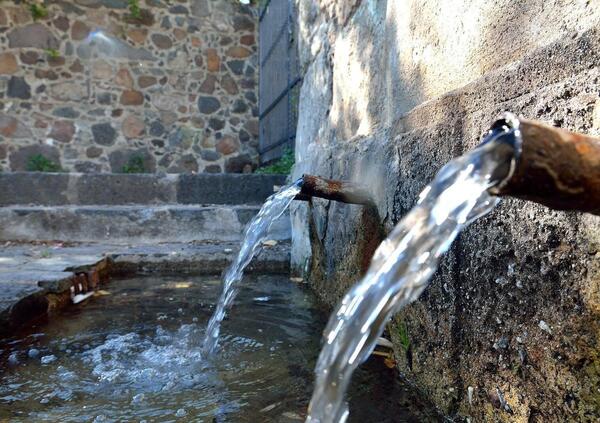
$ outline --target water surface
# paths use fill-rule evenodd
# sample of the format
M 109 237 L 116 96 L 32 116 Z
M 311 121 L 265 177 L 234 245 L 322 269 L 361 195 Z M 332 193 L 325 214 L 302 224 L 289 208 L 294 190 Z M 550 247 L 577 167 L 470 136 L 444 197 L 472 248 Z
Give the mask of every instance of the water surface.
M 0 344 L 2 365 L 0 373 L 0 421 L 33 422 L 195 421 L 200 422 L 300 422 L 304 419 L 313 384 L 313 373 L 324 323 L 323 313 L 317 310 L 312 293 L 281 275 L 247 276 L 230 317 L 222 325 L 220 354 L 209 362 L 202 358 L 201 344 L 206 323 L 214 308 L 221 286 L 218 277 L 143 277 L 113 281 L 104 288 L 107 295 L 95 297 L 83 305 L 74 306 L 48 322 L 41 322 L 18 338 Z M 398 381 L 394 372 L 382 366 L 381 360 L 374 360 L 358 371 L 355 377 L 356 387 L 350 394 L 350 404 L 355 422 L 436 421 L 435 416 Z

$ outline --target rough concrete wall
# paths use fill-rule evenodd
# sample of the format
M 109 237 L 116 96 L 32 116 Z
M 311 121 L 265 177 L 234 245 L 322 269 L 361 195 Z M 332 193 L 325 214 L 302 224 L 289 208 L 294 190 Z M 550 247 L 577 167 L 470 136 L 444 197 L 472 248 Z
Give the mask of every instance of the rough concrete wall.
M 146 172 L 163 171 L 171 173 L 194 172 L 250 172 L 257 162 L 257 11 L 234 0 L 139 1 L 141 11 L 140 18 L 132 17 L 126 0 L 80 0 L 72 2 L 46 2 L 47 15 L 34 20 L 28 3 L 3 1 L 0 10 L 0 170 L 25 170 L 32 155 L 41 154 L 68 171 L 89 172 L 122 172 L 125 165 L 142 162 Z M 96 40 L 97 47 L 90 47 L 88 36 L 93 29 L 102 29 L 115 39 L 111 45 Z
M 295 174 L 306 172 L 339 179 L 353 179 L 368 185 L 375 195 L 377 210 L 315 200 L 311 206 L 295 205 L 292 258 L 297 271 L 308 271 L 311 282 L 323 299 L 333 305 L 363 271 L 374 245 L 381 240 L 381 227 L 387 232 L 415 203 L 419 193 L 444 163 L 474 146 L 494 118 L 504 110 L 576 131 L 600 136 L 600 2 L 507 2 L 460 1 L 456 2 L 329 1 L 299 0 L 300 56 L 306 73 L 301 91 Z M 589 215 L 551 211 L 541 206 L 507 198 L 493 213 L 471 226 L 458 238 L 422 298 L 398 315 L 388 329 L 397 347 L 398 367 L 448 414 L 459 414 L 480 421 L 594 421 L 600 418 L 600 364 L 598 354 L 600 330 L 600 218 Z M 410 346 L 407 352 L 398 340 L 401 326 L 408 331 Z M 505 398 L 512 412 L 502 409 L 500 397 Z

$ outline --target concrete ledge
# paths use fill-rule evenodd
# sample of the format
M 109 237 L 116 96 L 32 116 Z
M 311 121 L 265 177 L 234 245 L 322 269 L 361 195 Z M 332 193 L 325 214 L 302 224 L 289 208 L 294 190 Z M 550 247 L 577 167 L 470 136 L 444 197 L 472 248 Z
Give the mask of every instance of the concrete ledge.
M 260 206 L 198 206 L 165 205 L 161 206 L 62 206 L 40 207 L 13 206 L 0 208 L 0 241 L 22 241 L 57 240 L 75 242 L 89 242 L 132 245 L 137 244 L 154 244 L 158 242 L 241 241 L 246 224 L 258 213 Z M 270 239 L 282 240 L 290 238 L 289 215 L 285 214 L 274 223 L 269 234 Z
M 274 193 L 274 186 L 280 186 L 285 184 L 286 176 L 282 175 L 236 174 L 199 174 L 195 175 L 181 174 L 178 179 L 177 194 L 177 202 L 181 204 L 262 204 L 266 198 Z
M 72 294 L 91 292 L 106 284 L 112 276 L 129 276 L 140 273 L 220 274 L 236 256 L 239 243 L 220 243 L 163 244 L 150 246 L 124 247 L 108 245 L 83 245 L 59 248 L 51 245 L 41 245 L 21 244 L 4 248 L 0 255 L 0 338 L 11 336 L 22 326 L 34 319 L 70 306 Z M 245 273 L 289 273 L 290 242 L 283 242 L 275 245 L 262 248 L 247 268 Z
M 117 205 L 140 204 L 261 204 L 273 191 L 274 187 L 285 183 L 286 175 L 232 174 L 192 174 L 188 175 L 124 174 L 91 174 L 71 173 L 11 172 L 0 174 L 0 206 L 27 205 L 53 206 L 58 205 Z

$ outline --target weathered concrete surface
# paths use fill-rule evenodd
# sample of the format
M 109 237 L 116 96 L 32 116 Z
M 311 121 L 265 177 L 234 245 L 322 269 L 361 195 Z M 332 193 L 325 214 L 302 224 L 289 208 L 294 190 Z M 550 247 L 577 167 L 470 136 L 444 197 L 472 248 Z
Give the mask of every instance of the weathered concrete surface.
M 477 144 L 481 134 L 501 111 L 507 110 L 571 130 L 600 135 L 600 9 L 597 1 L 549 5 L 537 1 L 488 3 L 465 0 L 445 6 L 435 2 L 331 1 L 299 0 L 300 53 L 305 73 L 300 99 L 295 176 L 305 172 L 329 178 L 354 180 L 369 186 L 376 200 L 377 211 L 317 200 L 312 205 L 296 204 L 292 211 L 293 236 L 292 263 L 298 273 L 307 269 L 312 284 L 323 299 L 333 305 L 364 270 L 373 249 L 382 237 L 414 205 L 421 190 L 445 162 Z M 600 218 L 588 215 L 556 212 L 517 200 L 506 200 L 494 212 L 465 231 L 453 245 L 428 289 L 417 302 L 399 314 L 388 329 L 396 345 L 399 368 L 447 414 L 470 417 L 472 421 L 597 421 L 600 417 L 600 363 L 598 353 L 600 338 Z M 411 344 L 407 352 L 400 344 L 400 328 L 405 328 Z M 506 400 L 512 412 L 502 406 L 500 396 Z
M 241 241 L 245 227 L 260 210 L 260 206 L 208 206 L 174 205 L 140 206 L 10 206 L 0 208 L 0 241 L 24 241 L 55 240 L 79 242 L 93 242 L 119 244 L 150 244 L 161 242 L 228 241 Z M 268 235 L 272 239 L 281 240 L 290 238 L 290 224 L 288 215 L 284 214 L 281 218 L 274 222 Z
M 239 243 L 170 243 L 147 246 L 128 247 L 103 244 L 64 246 L 60 243 L 35 244 L 5 244 L 0 254 L 0 336 L 6 336 L 32 319 L 67 306 L 71 301 L 71 293 L 83 293 L 95 290 L 111 276 L 153 272 L 160 273 L 219 274 L 232 261 L 239 248 Z M 289 243 L 283 242 L 275 245 L 264 246 L 248 267 L 246 272 L 285 273 L 289 271 Z
M 282 175 L 237 174 L 197 174 L 191 175 L 115 174 L 47 173 L 16 172 L 12 173 L 0 173 L 0 206 L 17 205 L 116 205 L 141 204 L 262 204 L 267 197 L 273 193 L 274 187 L 284 185 L 286 176 Z

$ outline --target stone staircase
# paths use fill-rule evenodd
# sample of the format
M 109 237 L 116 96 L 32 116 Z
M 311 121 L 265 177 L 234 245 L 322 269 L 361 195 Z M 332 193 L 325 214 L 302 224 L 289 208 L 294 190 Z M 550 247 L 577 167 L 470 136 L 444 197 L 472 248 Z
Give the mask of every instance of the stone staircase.
M 138 245 L 163 243 L 216 242 L 236 242 L 241 240 L 245 226 L 257 213 L 265 199 L 279 186 L 285 183 L 285 177 L 279 175 L 215 174 L 180 175 L 128 174 L 27 173 L 0 173 L 0 241 L 63 241 L 127 245 Z M 290 239 L 289 217 L 285 215 L 272 226 L 270 238 L 281 241 Z

